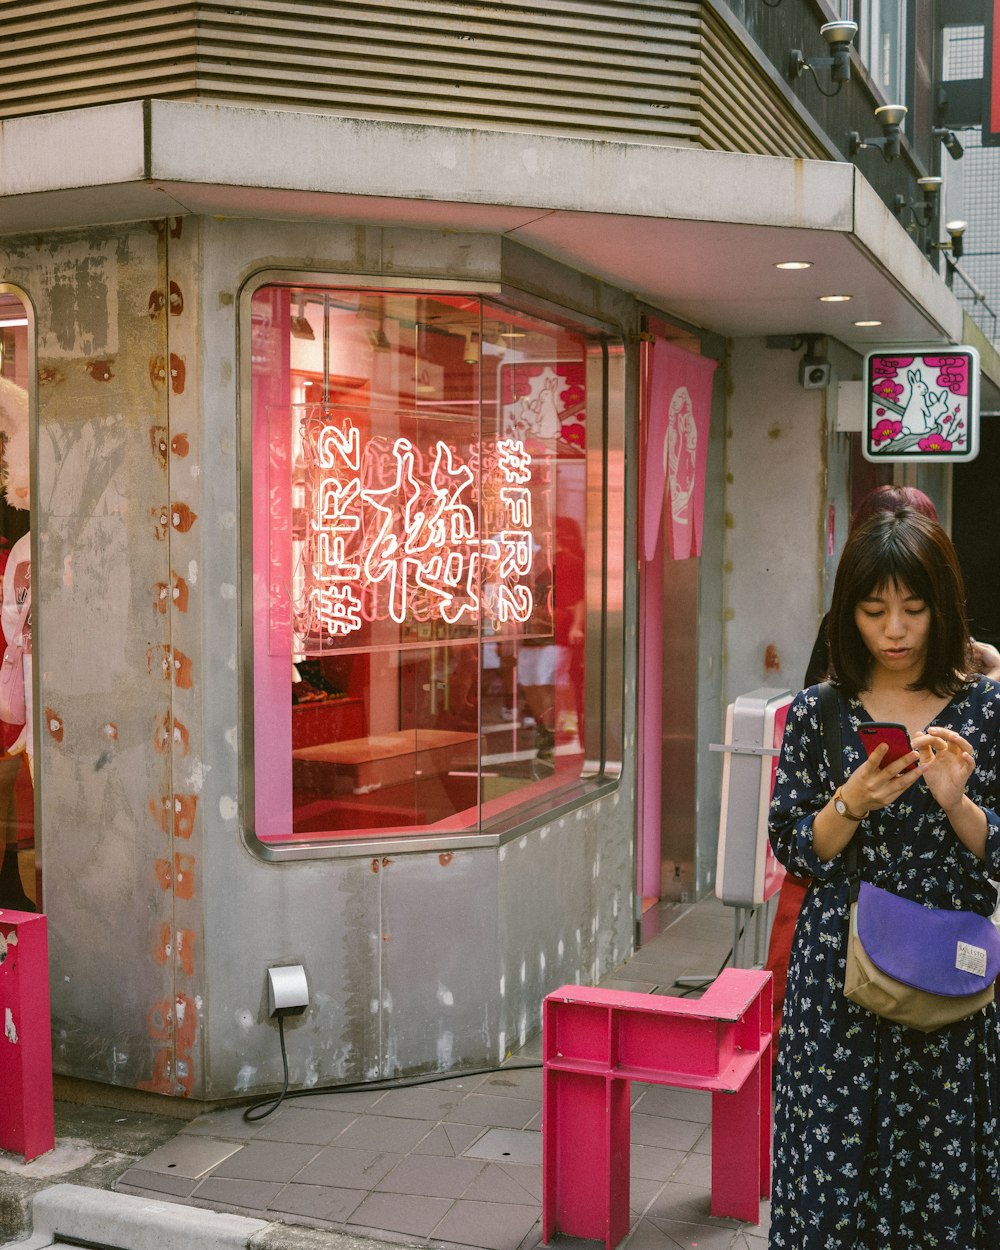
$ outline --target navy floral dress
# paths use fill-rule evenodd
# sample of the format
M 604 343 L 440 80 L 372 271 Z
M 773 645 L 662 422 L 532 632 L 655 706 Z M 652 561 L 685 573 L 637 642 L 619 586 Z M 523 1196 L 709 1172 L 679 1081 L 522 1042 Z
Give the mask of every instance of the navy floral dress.
M 842 772 L 834 779 L 823 744 L 817 687 L 798 693 L 790 708 L 771 806 L 770 837 L 776 856 L 794 875 L 814 877 L 802 907 L 793 942 L 778 1057 L 770 1250 L 923 1250 L 931 1247 L 1000 1250 L 1000 1018 L 996 1004 L 929 1035 L 884 1020 L 843 997 L 849 890 L 842 854 L 822 863 L 811 848 L 812 821 L 834 790 L 865 759 L 856 726 L 869 718 L 860 702 L 841 696 Z M 923 780 L 860 824 L 862 877 L 923 904 L 993 913 L 998 894 L 989 879 L 1000 880 L 1000 820 L 996 813 L 1000 759 L 1000 687 L 983 678 L 955 697 L 932 723 L 956 730 L 973 745 L 977 763 L 966 792 L 987 811 L 988 829 L 986 864 L 962 846 Z

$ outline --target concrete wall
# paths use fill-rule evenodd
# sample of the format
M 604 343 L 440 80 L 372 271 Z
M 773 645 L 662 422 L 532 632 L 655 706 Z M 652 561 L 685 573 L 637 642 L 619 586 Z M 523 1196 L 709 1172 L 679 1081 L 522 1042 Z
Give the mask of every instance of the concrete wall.
M 726 663 L 725 702 L 763 685 L 799 690 L 819 623 L 826 606 L 826 580 L 835 567 L 835 556 L 828 556 L 829 507 L 834 505 L 834 552 L 839 552 L 849 514 L 849 466 L 844 435 L 836 435 L 835 478 L 829 476 L 828 390 L 804 391 L 798 383 L 798 356 L 788 349 L 768 349 L 763 340 L 735 340 L 730 357 L 731 383 L 727 413 L 727 470 L 724 627 Z
M 243 617 L 250 607 L 240 565 L 249 532 L 240 502 L 241 448 L 237 322 L 241 284 L 263 267 L 496 282 L 502 271 L 498 238 L 363 227 L 189 218 L 3 243 L 0 278 L 20 284 L 35 302 L 39 325 L 37 651 L 44 728 L 37 752 L 46 908 L 50 918 L 55 1067 L 62 1074 L 208 1100 L 281 1083 L 277 1028 L 267 1019 L 265 969 L 274 963 L 304 963 L 313 1001 L 305 1016 L 287 1022 L 292 1084 L 315 1084 L 498 1060 L 538 1025 L 541 996 L 560 983 L 596 979 L 630 952 L 634 775 L 629 764 L 618 790 L 501 846 L 392 852 L 276 863 L 258 858 L 241 835 L 241 803 L 249 760 L 242 734 Z M 632 304 L 585 279 L 563 273 L 561 296 L 627 313 Z M 627 655 L 625 677 L 625 759 L 634 760 L 634 656 Z M 522 249 L 513 259 L 522 286 L 546 287 L 559 267 L 533 266 Z

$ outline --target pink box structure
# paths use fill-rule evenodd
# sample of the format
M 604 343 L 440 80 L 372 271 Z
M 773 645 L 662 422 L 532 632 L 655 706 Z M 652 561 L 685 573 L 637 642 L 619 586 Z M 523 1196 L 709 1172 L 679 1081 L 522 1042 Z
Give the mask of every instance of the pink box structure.
M 22 1156 L 26 1163 L 54 1148 L 54 1116 L 47 932 L 46 916 L 0 909 L 0 1099 L 0 1149 Z
M 543 1009 L 543 1239 L 547 1244 L 555 1234 L 600 1240 L 611 1250 L 627 1235 L 629 1226 L 630 1089 L 631 1081 L 712 1092 L 712 1215 L 758 1222 L 760 1199 L 770 1194 L 771 973 L 730 969 L 722 972 L 699 1000 L 568 985 L 546 996 Z

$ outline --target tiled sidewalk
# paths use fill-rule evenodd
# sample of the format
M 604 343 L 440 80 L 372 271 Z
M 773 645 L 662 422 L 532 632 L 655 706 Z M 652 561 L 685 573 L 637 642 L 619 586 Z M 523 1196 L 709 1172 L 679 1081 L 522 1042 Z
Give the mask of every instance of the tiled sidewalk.
M 472 1247 L 481 1250 L 531 1250 L 541 1244 L 541 1068 L 514 1067 L 538 1060 L 539 1039 L 498 1072 L 386 1090 L 316 1094 L 287 1100 L 275 1113 L 253 1124 L 244 1122 L 241 1109 L 207 1113 L 122 1175 L 114 1188 L 124 1192 L 174 1200 L 269 1220 L 422 1245 Z M 633 1250 L 668 1250 L 697 1246 L 699 1250 L 764 1250 L 768 1204 L 761 1204 L 762 1224 L 752 1226 L 710 1217 L 710 1096 L 705 1094 L 636 1085 L 632 1086 L 631 1228 L 627 1244 Z M 602 984 L 668 994 L 678 975 L 717 972 L 732 941 L 733 913 L 711 898 L 688 910 Z

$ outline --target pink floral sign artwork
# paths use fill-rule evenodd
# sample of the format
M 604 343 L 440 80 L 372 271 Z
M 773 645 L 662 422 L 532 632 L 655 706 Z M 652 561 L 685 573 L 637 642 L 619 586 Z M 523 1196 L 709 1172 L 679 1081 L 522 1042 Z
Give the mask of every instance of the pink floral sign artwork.
M 871 461 L 969 461 L 978 454 L 979 411 L 979 358 L 974 348 L 964 346 L 951 348 L 934 347 L 924 351 L 911 349 L 908 355 L 880 352 L 869 353 L 865 362 L 865 387 L 864 456 Z

